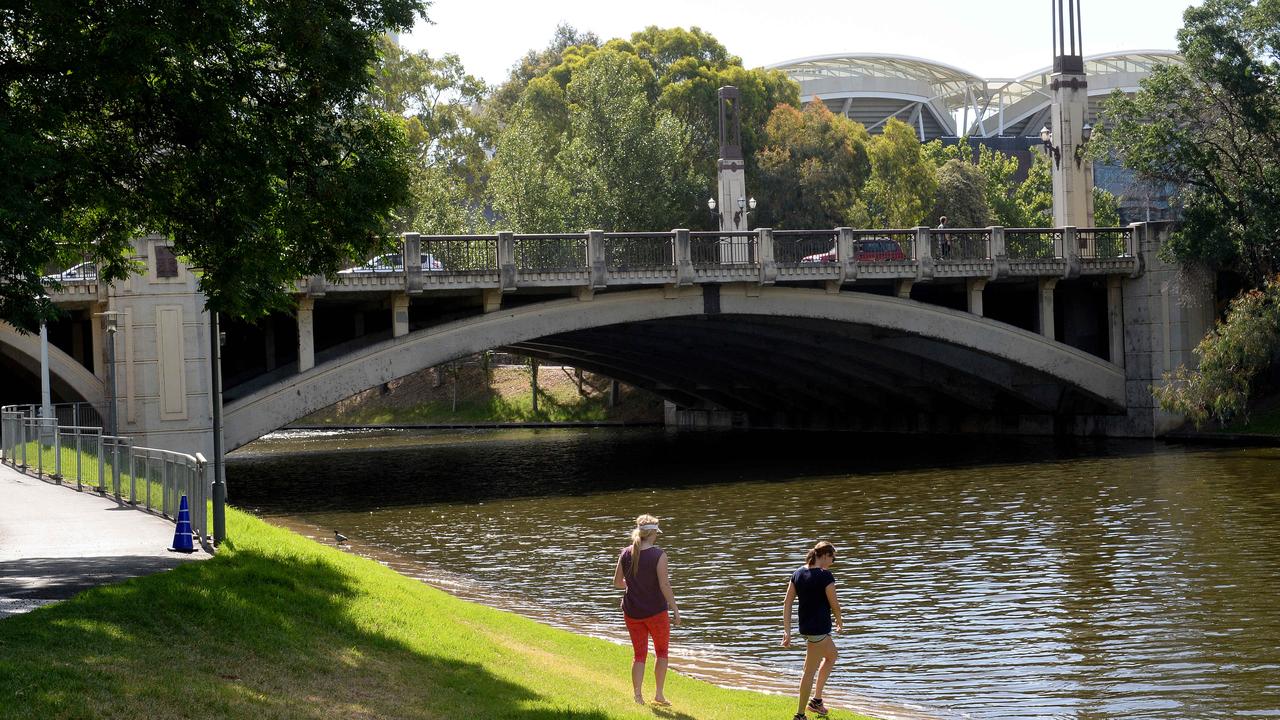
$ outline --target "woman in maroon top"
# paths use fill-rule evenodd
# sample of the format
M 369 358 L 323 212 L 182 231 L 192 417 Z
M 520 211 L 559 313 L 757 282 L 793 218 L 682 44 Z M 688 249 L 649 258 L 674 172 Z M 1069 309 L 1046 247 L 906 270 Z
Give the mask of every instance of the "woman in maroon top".
M 670 625 L 680 625 L 679 610 L 669 582 L 667 556 L 655 543 L 660 532 L 658 518 L 646 514 L 638 517 L 631 536 L 632 543 L 622 551 L 615 569 L 614 586 L 625 590 L 621 606 L 633 647 L 632 679 L 635 702 L 644 704 L 642 686 L 649 640 L 652 636 L 655 656 L 655 704 L 665 706 L 670 704 L 665 698 L 663 690 L 668 663 Z

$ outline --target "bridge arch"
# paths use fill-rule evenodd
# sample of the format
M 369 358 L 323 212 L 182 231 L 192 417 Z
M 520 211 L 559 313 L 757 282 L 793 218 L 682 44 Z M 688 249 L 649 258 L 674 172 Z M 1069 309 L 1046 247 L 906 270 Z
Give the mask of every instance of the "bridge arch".
M 51 344 L 48 349 L 51 385 L 57 394 L 69 400 L 78 399 L 102 408 L 105 398 L 102 382 L 90 371 L 65 352 Z M 40 372 L 40 344 L 39 335 L 19 332 L 14 326 L 0 322 L 0 351 L 9 356 L 38 377 Z
M 763 392 L 767 407 L 769 379 L 780 380 L 780 368 L 795 368 L 797 389 L 817 381 L 808 399 L 823 398 L 838 383 L 852 382 L 874 402 L 899 402 L 932 396 L 982 409 L 982 398 L 1005 395 L 1031 412 L 1122 412 L 1125 406 L 1125 371 L 1091 355 L 1024 330 L 962 312 L 895 297 L 794 288 L 726 285 L 640 290 L 601 294 L 588 301 L 555 300 L 495 311 L 378 342 L 280 380 L 226 405 L 225 442 L 231 450 L 349 396 L 419 370 L 494 348 L 508 347 L 550 358 L 566 358 L 680 400 L 699 399 L 726 407 L 739 403 L 749 410 L 751 398 Z M 693 347 L 705 335 L 723 355 L 719 376 L 751 379 L 744 387 L 708 381 L 715 368 L 705 346 Z M 851 371 L 848 354 L 869 359 L 871 371 Z M 741 354 L 753 346 L 753 359 Z

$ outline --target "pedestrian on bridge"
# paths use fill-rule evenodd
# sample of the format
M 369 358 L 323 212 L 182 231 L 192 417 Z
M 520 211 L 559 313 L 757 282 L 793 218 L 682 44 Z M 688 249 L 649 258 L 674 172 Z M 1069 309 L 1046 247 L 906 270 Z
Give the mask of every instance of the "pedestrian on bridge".
M 805 640 L 806 654 L 799 691 L 798 711 L 792 720 L 806 720 L 806 709 L 820 716 L 825 716 L 829 713 L 822 700 L 823 689 L 837 659 L 837 650 L 831 636 L 833 632 L 832 614 L 835 618 L 834 633 L 841 632 L 843 626 L 840 606 L 835 591 L 835 580 L 829 569 L 835 560 L 835 548 L 830 542 L 820 541 L 807 553 L 805 565 L 794 572 L 789 581 L 784 602 L 783 615 L 784 627 L 782 647 L 791 647 L 791 619 L 793 602 L 799 599 L 799 633 Z
M 642 687 L 650 636 L 653 643 L 655 658 L 655 685 L 654 705 L 670 706 L 664 695 L 664 686 L 668 662 L 668 651 L 671 624 L 680 625 L 680 612 L 669 581 L 667 555 L 655 544 L 660 531 L 658 518 L 645 514 L 637 517 L 631 535 L 631 544 L 622 550 L 615 569 L 614 586 L 625 591 L 621 604 L 626 625 L 633 647 L 632 679 L 635 703 L 644 704 Z

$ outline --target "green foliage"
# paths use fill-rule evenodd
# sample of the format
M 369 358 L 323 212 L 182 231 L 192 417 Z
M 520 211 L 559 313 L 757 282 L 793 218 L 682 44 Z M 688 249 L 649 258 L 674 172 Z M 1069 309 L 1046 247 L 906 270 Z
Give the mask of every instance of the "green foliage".
M 936 198 L 937 182 L 933 165 L 924 152 L 914 129 L 897 119 L 891 119 L 885 124 L 883 133 L 872 137 L 868 148 L 871 170 L 871 175 L 858 202 L 851 215 L 856 225 L 866 227 L 915 227 L 925 220 L 925 213 L 932 208 Z
M 930 218 L 948 217 L 948 226 L 959 227 L 986 227 L 992 222 L 985 192 L 985 179 L 977 166 L 960 159 L 951 159 L 938 168 L 936 176 L 937 182 L 936 200 Z
M 829 228 L 847 224 L 858 193 L 870 175 L 870 164 L 867 147 L 871 139 L 862 125 L 843 116 L 834 114 L 819 100 L 814 100 L 801 111 L 790 105 L 779 105 L 771 115 L 765 129 L 765 146 L 757 154 L 760 193 L 769 201 L 760 208 L 759 225 L 780 228 Z
M 409 183 L 404 131 L 399 121 L 364 104 L 379 36 L 388 29 L 410 27 L 425 8 L 421 0 L 384 0 L 354 4 L 206 2 L 198 6 L 149 0 L 92 2 L 21 2 L 0 14 L 5 92 L 0 97 L 0 161 L 8 175 L 0 196 L 0 316 L 29 328 L 51 307 L 31 300 L 40 294 L 40 272 L 64 251 L 97 257 L 102 280 L 118 279 L 126 275 L 128 239 L 148 230 L 172 236 L 176 251 L 201 270 L 200 283 L 212 310 L 252 318 L 292 302 L 285 289 L 300 275 L 335 272 L 348 257 L 371 252 L 391 225 L 392 209 L 405 203 Z
M 1094 226 L 1099 227 L 1116 227 L 1120 225 L 1118 198 L 1110 192 L 1102 188 L 1095 186 L 1093 190 L 1094 216 Z
M 1164 249 L 1172 259 L 1238 270 L 1257 286 L 1280 270 L 1280 91 L 1276 90 L 1280 79 L 1280 4 L 1271 0 L 1210 0 L 1186 10 L 1178 41 L 1187 65 L 1159 67 L 1132 98 L 1118 93 L 1106 102 L 1106 127 L 1091 148 L 1098 158 L 1114 154 L 1143 181 L 1178 186 L 1184 221 Z
M 487 87 L 482 81 L 466 73 L 457 55 L 447 54 L 437 60 L 424 51 L 408 54 L 384 36 L 379 59 L 373 69 L 375 84 L 369 97 L 380 109 L 400 120 L 414 154 L 411 179 L 410 204 L 398 210 L 399 220 L 395 228 L 398 232 L 410 231 L 438 234 L 475 232 L 485 223 L 480 210 L 487 178 L 486 129 L 470 108 L 486 97 Z
M 1029 228 L 1050 227 L 1053 223 L 1053 207 L 1052 168 L 1051 161 L 1042 153 L 1033 153 L 1033 160 L 1026 179 L 1017 188 L 1013 194 L 1017 223 L 1012 226 Z
M 734 85 L 741 91 L 740 110 L 743 146 L 750 183 L 756 179 L 755 150 L 763 146 L 764 128 L 770 112 L 780 103 L 799 104 L 798 86 L 779 71 L 747 70 L 713 36 L 699 29 L 649 27 L 626 40 L 614 39 L 602 45 L 592 35 L 585 38 L 569 28 L 561 28 L 554 43 L 542 53 L 529 55 L 486 104 L 484 113 L 491 126 L 501 128 L 497 143 L 497 155 L 532 157 L 533 148 L 506 150 L 504 143 L 511 142 L 557 147 L 571 143 L 571 114 L 583 109 L 582 105 L 569 106 L 564 99 L 577 75 L 592 66 L 595 55 L 606 54 L 626 58 L 630 77 L 638 78 L 656 127 L 660 118 L 667 124 L 655 132 L 667 143 L 674 143 L 674 164 L 658 188 L 675 194 L 660 203 L 667 209 L 640 224 L 644 227 L 706 227 L 705 199 L 714 182 L 719 145 L 717 90 L 724 85 Z M 529 205 L 510 195 L 518 181 L 513 162 L 500 172 L 505 173 L 493 193 L 495 207 L 508 222 L 523 228 L 528 217 L 538 216 L 544 227 L 567 228 L 581 212 L 562 206 L 528 211 L 517 218 L 507 214 L 506 208 Z M 539 126 L 530 132 L 511 132 L 530 110 L 538 117 Z M 647 203 L 639 191 L 647 180 L 638 176 L 633 182 L 632 202 Z M 654 211 L 652 207 L 636 207 L 620 214 L 635 217 Z M 576 205 L 600 204 L 591 198 L 574 199 Z M 636 89 L 629 83 L 627 93 Z M 620 216 L 615 207 L 611 216 Z
M 1225 321 L 1221 322 L 1200 342 L 1195 351 L 1200 358 L 1198 369 L 1189 371 L 1184 365 L 1164 375 L 1164 385 L 1152 389 L 1156 398 L 1165 410 L 1184 414 L 1199 427 L 1212 419 L 1225 425 L 1241 415 L 1247 420 L 1255 382 L 1280 356 L 1280 276 L 1267 281 L 1261 289 L 1249 290 L 1232 302 Z
M 607 47 L 574 61 L 575 68 L 564 90 L 550 75 L 530 81 L 509 122 L 498 138 L 491 189 L 495 209 L 518 231 L 552 232 L 590 228 L 628 230 L 673 227 L 686 213 L 686 203 L 696 196 L 697 184 L 680 156 L 680 148 L 687 145 L 688 128 L 668 112 L 653 106 L 647 87 L 652 79 L 649 66 L 633 56 Z

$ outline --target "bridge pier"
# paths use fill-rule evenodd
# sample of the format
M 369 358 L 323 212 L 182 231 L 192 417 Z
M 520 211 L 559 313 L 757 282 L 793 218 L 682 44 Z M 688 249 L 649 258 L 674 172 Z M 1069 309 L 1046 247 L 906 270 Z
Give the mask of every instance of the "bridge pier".
M 984 313 L 983 303 L 984 299 L 983 293 L 988 282 L 986 278 L 971 278 L 966 281 L 967 289 L 967 306 L 969 312 L 982 317 Z
M 314 309 L 315 298 L 309 295 L 299 297 L 296 312 L 298 335 L 298 372 L 304 372 L 313 368 L 315 364 Z
M 1038 332 L 1049 340 L 1055 340 L 1055 291 L 1059 278 L 1038 278 L 1038 287 L 1037 300 L 1039 312 L 1038 317 Z
M 408 334 L 409 330 L 409 309 L 410 299 L 407 293 L 396 293 L 392 298 L 391 304 L 393 337 L 401 337 Z

